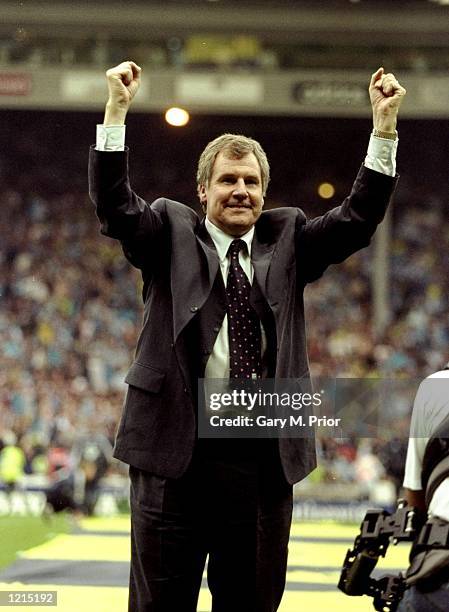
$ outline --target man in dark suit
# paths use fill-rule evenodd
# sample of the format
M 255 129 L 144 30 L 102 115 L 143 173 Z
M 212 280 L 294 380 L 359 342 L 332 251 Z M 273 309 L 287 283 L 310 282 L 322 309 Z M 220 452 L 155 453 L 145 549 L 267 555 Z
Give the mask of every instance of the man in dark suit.
M 367 244 L 382 219 L 395 185 L 396 117 L 404 91 L 393 75 L 380 69 L 372 76 L 369 90 L 373 109 L 374 129 L 367 156 L 350 194 L 341 206 L 309 221 L 298 207 L 261 212 L 269 177 L 269 164 L 258 142 L 242 136 L 224 135 L 209 143 L 200 158 L 197 179 L 199 197 L 207 216 L 203 221 L 187 206 L 161 197 L 150 205 L 134 193 L 129 184 L 123 125 L 131 102 L 139 87 L 141 70 L 134 62 L 125 62 L 107 72 L 109 92 L 104 124 L 97 127 L 97 146 L 90 151 L 90 193 L 100 220 L 102 234 L 119 239 L 127 259 L 141 270 L 143 279 L 144 321 L 134 360 L 126 378 L 129 387 L 115 446 L 115 456 L 130 465 L 132 542 L 129 610 L 133 612 L 167 611 L 188 612 L 195 611 L 205 562 L 208 554 L 208 582 L 213 601 L 213 612 L 271 612 L 277 610 L 284 590 L 292 506 L 292 486 L 315 467 L 315 446 L 312 438 L 272 440 L 198 440 L 196 414 L 197 378 L 258 378 L 297 379 L 308 376 L 303 301 L 304 285 L 320 277 L 328 265 L 339 262 Z

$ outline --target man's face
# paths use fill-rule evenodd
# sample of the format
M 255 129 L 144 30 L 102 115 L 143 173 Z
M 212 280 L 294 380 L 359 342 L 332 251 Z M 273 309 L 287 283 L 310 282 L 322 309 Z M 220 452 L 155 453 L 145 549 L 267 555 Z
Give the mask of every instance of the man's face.
M 209 185 L 201 185 L 199 192 L 201 203 L 207 206 L 206 213 L 209 221 L 231 236 L 240 236 L 248 232 L 260 216 L 263 205 L 263 199 L 261 173 L 259 164 L 254 154 L 250 153 L 239 159 L 228 158 L 225 151 L 220 151 L 215 160 Z

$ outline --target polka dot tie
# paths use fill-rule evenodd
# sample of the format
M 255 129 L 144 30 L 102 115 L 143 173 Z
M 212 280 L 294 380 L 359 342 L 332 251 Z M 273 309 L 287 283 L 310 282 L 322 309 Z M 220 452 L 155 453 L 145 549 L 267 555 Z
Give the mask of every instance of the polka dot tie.
M 247 248 L 246 243 L 241 239 L 232 241 L 228 251 L 230 262 L 226 286 L 227 302 L 228 330 L 230 358 L 230 378 L 246 379 L 260 377 L 261 371 L 261 334 L 259 317 L 250 304 L 250 297 L 251 285 L 239 262 L 239 251 Z

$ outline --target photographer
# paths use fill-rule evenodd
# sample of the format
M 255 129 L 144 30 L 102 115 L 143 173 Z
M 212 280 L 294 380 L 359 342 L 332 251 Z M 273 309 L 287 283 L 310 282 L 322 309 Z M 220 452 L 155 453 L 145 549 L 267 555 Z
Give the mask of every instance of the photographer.
M 447 467 L 445 471 L 441 462 L 445 455 L 448 462 L 449 454 L 449 419 L 449 363 L 446 368 L 431 375 L 421 383 L 414 402 L 410 434 L 406 462 L 404 483 L 408 504 L 417 508 L 428 515 L 428 519 L 425 527 L 416 540 L 411 552 L 411 563 L 406 575 L 408 586 L 398 608 L 398 612 L 418 612 L 449 610 L 449 551 L 448 547 L 449 505 L 449 479 Z M 434 469 L 439 463 L 440 476 L 436 478 Z

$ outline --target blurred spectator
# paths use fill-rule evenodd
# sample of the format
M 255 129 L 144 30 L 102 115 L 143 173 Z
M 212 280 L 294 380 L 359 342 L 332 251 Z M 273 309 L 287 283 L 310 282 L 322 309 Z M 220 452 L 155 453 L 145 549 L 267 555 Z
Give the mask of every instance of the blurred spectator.
M 8 494 L 12 493 L 16 488 L 23 476 L 26 459 L 25 454 L 18 443 L 17 437 L 13 431 L 7 431 L 2 434 L 2 444 L 3 448 L 0 452 L 0 484 L 3 484 Z

